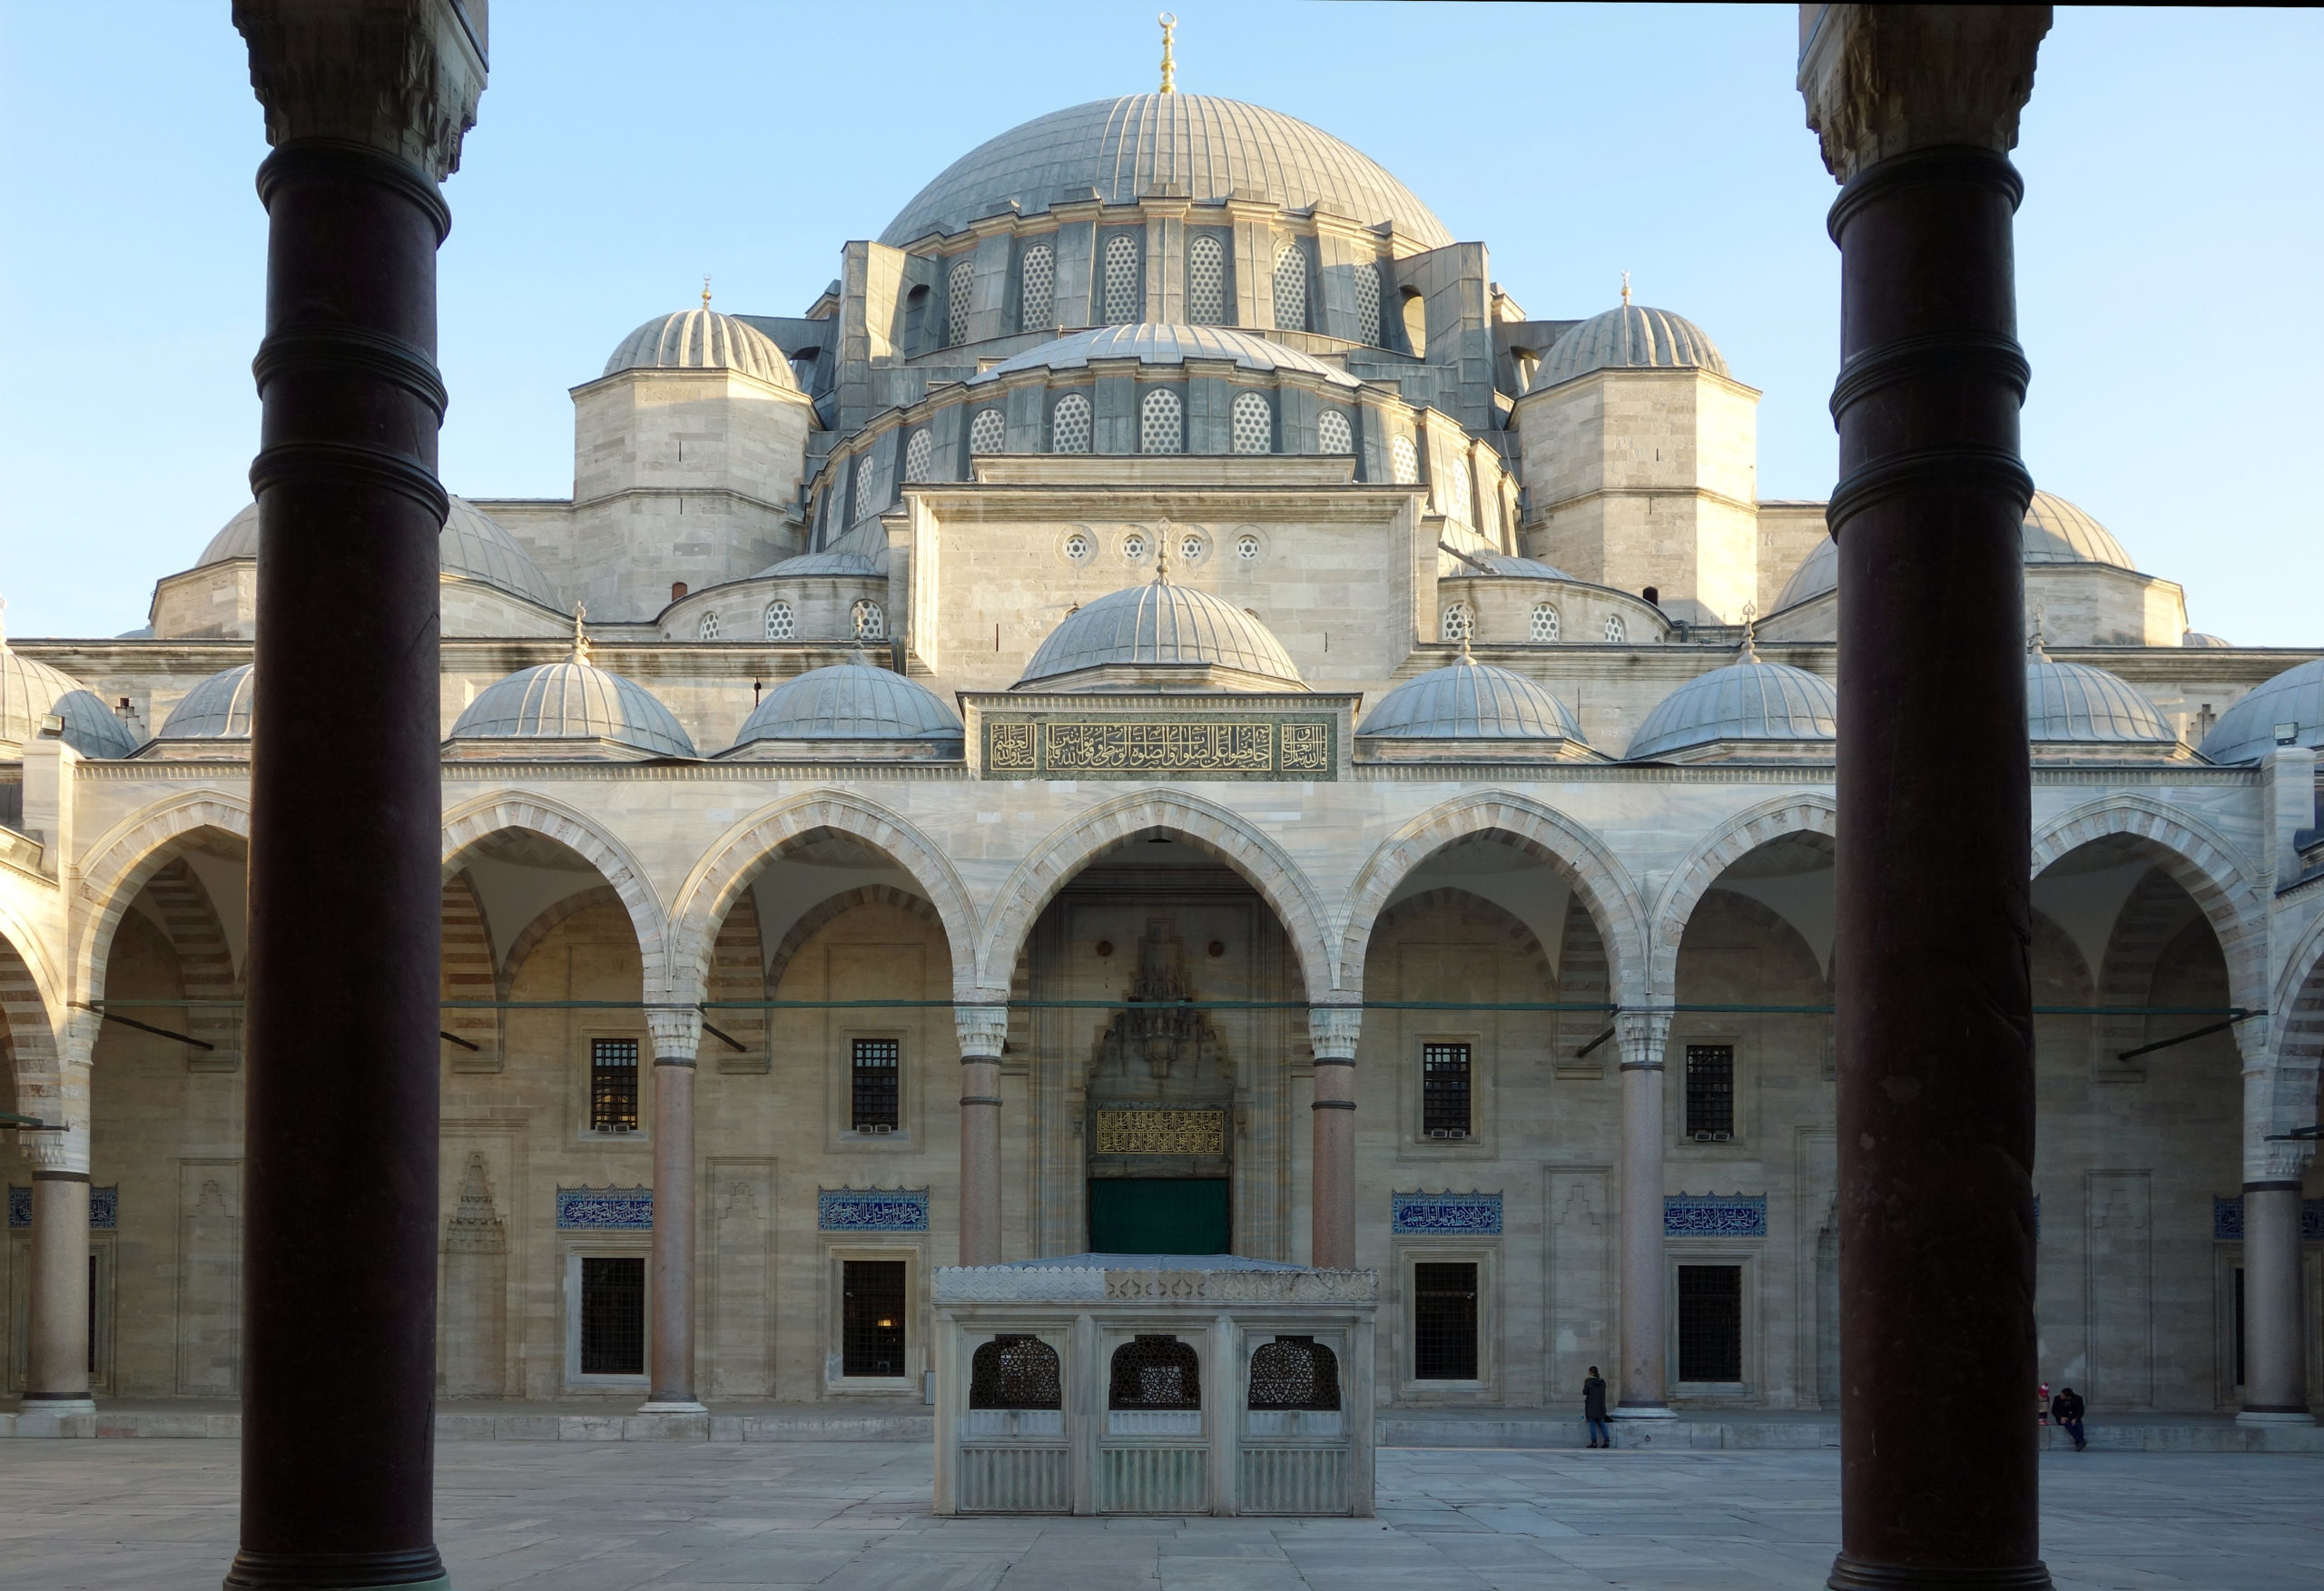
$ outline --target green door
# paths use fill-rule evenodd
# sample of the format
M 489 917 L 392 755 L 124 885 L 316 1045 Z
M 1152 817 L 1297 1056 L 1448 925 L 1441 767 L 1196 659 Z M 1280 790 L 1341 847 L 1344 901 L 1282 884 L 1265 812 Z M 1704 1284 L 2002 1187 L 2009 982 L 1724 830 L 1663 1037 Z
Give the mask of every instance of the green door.
M 1156 1179 L 1092 1178 L 1088 1183 L 1090 1251 L 1102 1253 L 1155 1253 L 1200 1255 L 1232 1252 L 1227 1179 Z

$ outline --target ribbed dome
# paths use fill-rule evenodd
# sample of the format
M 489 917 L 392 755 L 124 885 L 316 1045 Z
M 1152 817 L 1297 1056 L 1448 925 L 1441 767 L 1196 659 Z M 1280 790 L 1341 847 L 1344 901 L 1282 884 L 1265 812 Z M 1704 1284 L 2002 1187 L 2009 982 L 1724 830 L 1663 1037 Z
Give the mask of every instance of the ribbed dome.
M 1165 187 L 1197 201 L 1254 193 L 1279 206 L 1301 209 L 1323 201 L 1364 224 L 1391 221 L 1397 234 L 1430 250 L 1455 241 L 1413 193 L 1378 164 L 1338 139 L 1285 114 L 1252 104 L 1205 95 L 1148 93 L 1093 102 L 1043 115 L 990 139 L 954 162 L 925 187 L 881 233 L 881 242 L 900 248 L 936 231 L 956 231 L 1012 201 L 1026 213 L 1043 211 L 1055 202 L 1095 195 L 1108 203 L 1126 203 Z
M 2231 649 L 2235 643 L 2216 635 L 2190 629 L 2182 633 L 2181 647 L 2201 649 Z
M 84 689 L 77 680 L 43 663 L 20 656 L 6 646 L 5 637 L 0 637 L 0 739 L 22 743 L 37 737 L 43 717 L 55 711 L 57 701 L 68 693 Z
M 2026 680 L 2029 739 L 2034 742 L 2176 744 L 2179 738 L 2146 696 L 2117 675 L 2089 666 L 2052 661 L 2038 653 L 2028 659 Z
M 853 740 L 904 740 L 961 742 L 964 731 L 959 717 L 931 691 L 907 677 L 876 666 L 860 654 L 844 663 L 812 670 L 786 682 L 766 695 L 743 724 L 734 741 L 737 748 L 756 741 Z
M 460 714 L 452 730 L 450 739 L 606 740 L 635 747 L 658 756 L 694 757 L 698 754 L 684 730 L 664 704 L 636 682 L 582 662 L 569 661 L 522 670 L 487 687 Z
M 1735 664 L 1709 672 L 1674 689 L 1646 716 L 1625 755 L 1630 761 L 1645 760 L 1695 747 L 1727 741 L 1831 741 L 1837 735 L 1837 694 L 1830 683 L 1818 675 L 1791 666 L 1758 660 L 1748 649 Z
M 2136 566 L 2122 545 L 2103 526 L 2073 505 L 2049 493 L 2037 491 L 2030 503 L 2023 529 L 2024 562 L 2029 565 L 2098 564 L 2135 571 Z M 1837 544 L 1828 536 L 1819 540 L 1788 581 L 1775 604 L 1777 611 L 1837 589 Z
M 1293 687 L 1301 686 L 1300 676 L 1278 640 L 1258 620 L 1218 598 L 1193 588 L 1158 581 L 1111 593 L 1068 614 L 1039 646 L 1018 683 L 1022 685 L 1086 669 L 1108 665 L 1213 665 L 1273 679 Z
M 1091 359 L 1135 358 L 1147 364 L 1180 365 L 1189 358 L 1229 359 L 1250 370 L 1300 370 L 1343 387 L 1360 388 L 1360 379 L 1308 355 L 1253 334 L 1222 327 L 1143 323 L 1111 326 L 1077 332 L 1026 350 L 970 378 L 970 385 L 990 381 L 1020 369 L 1084 369 Z
M 757 329 L 735 318 L 704 308 L 675 312 L 649 320 L 625 338 L 607 360 L 602 377 L 634 368 L 732 369 L 787 389 L 797 390 L 796 379 L 780 346 Z
M 247 739 L 251 735 L 254 718 L 255 677 L 253 664 L 243 664 L 215 673 L 198 683 L 170 712 L 157 736 L 165 740 L 204 739 Z
M 1460 662 L 1425 673 L 1393 689 L 1377 703 L 1357 732 L 1360 736 L 1385 738 L 1568 741 L 1587 744 L 1577 721 L 1564 704 L 1544 687 L 1509 670 L 1477 663 L 1464 653 Z
M 2266 681 L 2228 707 L 2220 716 L 2200 747 L 2202 755 L 2217 763 L 2252 761 L 2276 747 L 2274 726 L 2286 722 L 2296 726 L 2294 744 L 2311 748 L 2324 745 L 2324 658 L 2299 664 Z
M 507 531 L 465 499 L 453 495 L 445 525 L 439 535 L 439 567 L 444 574 L 477 580 L 553 609 L 561 605 L 554 584 Z M 238 558 L 257 557 L 260 517 L 254 502 L 235 515 L 210 543 L 194 567 L 202 567 Z
M 48 711 L 63 720 L 62 739 L 84 757 L 117 760 L 132 756 L 140 741 L 103 702 L 86 689 L 74 689 L 59 697 Z
M 1703 368 L 1723 376 L 1729 374 L 1725 360 L 1708 335 L 1693 323 L 1669 311 L 1625 304 L 1582 321 L 1563 334 L 1546 355 L 1530 389 L 1540 390 L 1603 368 Z

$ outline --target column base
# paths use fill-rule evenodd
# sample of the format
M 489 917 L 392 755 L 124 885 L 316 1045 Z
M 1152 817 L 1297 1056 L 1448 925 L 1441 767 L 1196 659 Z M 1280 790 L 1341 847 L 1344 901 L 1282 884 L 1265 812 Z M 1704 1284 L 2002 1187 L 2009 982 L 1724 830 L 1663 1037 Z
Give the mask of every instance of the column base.
M 1840 1554 L 1826 1584 L 1828 1591 L 2050 1591 L 2053 1583 L 2044 1564 L 2039 1560 L 2027 1565 L 1978 1568 L 1939 1567 L 1874 1563 L 1854 1559 Z
M 332 1553 L 275 1553 L 241 1549 L 223 1582 L 223 1591 L 348 1591 L 358 1586 L 369 1591 L 450 1591 L 450 1582 L 435 1547 L 402 1551 Z
M 97 1410 L 93 1398 L 81 1394 L 66 1395 L 27 1392 L 22 1395 L 24 1413 L 53 1416 L 94 1415 Z
M 1657 1419 L 1675 1419 L 1676 1412 L 1665 1404 L 1624 1404 L 1619 1405 L 1610 1412 L 1612 1420 Z
M 692 1400 L 668 1400 L 650 1399 L 640 1407 L 637 1412 L 644 1415 L 706 1415 L 709 1411 L 704 1403 Z
M 2246 1408 L 2236 1414 L 2235 1424 L 2245 1426 L 2308 1427 L 2317 1424 L 2313 1414 L 2305 1409 L 2257 1408 Z

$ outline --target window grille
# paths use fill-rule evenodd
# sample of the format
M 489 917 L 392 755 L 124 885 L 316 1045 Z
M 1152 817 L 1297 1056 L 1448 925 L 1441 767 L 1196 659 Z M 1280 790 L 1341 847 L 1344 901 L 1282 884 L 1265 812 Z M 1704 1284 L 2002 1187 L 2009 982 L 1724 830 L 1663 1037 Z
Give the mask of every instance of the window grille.
M 1275 325 L 1276 329 L 1307 330 L 1307 263 L 1305 252 L 1294 242 L 1281 245 L 1275 259 L 1273 280 Z
M 1172 1336 L 1141 1334 L 1115 1350 L 1110 1360 L 1108 1405 L 1109 1409 L 1198 1409 L 1201 1406 L 1199 1361 L 1194 1348 Z
M 1382 290 L 1381 268 L 1375 264 L 1360 264 L 1355 268 L 1354 283 L 1357 321 L 1358 341 L 1377 347 L 1380 343 Z
M 1471 475 L 1465 460 L 1456 457 L 1450 460 L 1440 477 L 1442 491 L 1441 511 L 1464 524 L 1472 522 L 1473 517 Z
M 1148 454 L 1177 454 L 1183 452 L 1182 404 L 1177 390 L 1169 388 L 1156 388 L 1142 400 L 1140 411 L 1140 451 Z
M 977 412 L 970 422 L 970 447 L 971 454 L 996 453 L 1001 451 L 1005 438 L 1005 417 L 1000 408 L 986 408 Z
M 1472 1046 L 1464 1044 L 1425 1044 L 1423 1047 L 1423 1129 L 1429 1137 L 1466 1138 L 1472 1126 Z
M 1216 236 L 1197 235 L 1188 246 L 1187 319 L 1194 324 L 1216 324 L 1225 320 L 1225 296 L 1224 246 Z
M 785 601 L 778 600 L 769 604 L 764 612 L 763 622 L 764 639 L 771 641 L 790 641 L 795 636 L 795 617 L 791 604 Z
M 1132 533 L 1124 539 L 1122 548 L 1125 560 L 1133 563 L 1141 562 L 1147 555 L 1147 543 L 1142 533 Z
M 1054 1347 L 1029 1334 L 1002 1334 L 979 1346 L 972 1356 L 970 1408 L 979 1409 L 1061 1409 L 1061 1370 L 1059 1357 Z
M 876 641 L 884 639 L 884 613 L 880 604 L 868 599 L 859 599 L 852 605 L 851 615 L 852 634 L 857 641 Z
M 644 1375 L 645 1261 L 644 1256 L 581 1257 L 580 1343 L 580 1372 L 586 1375 Z
M 871 515 L 879 505 L 877 487 L 877 471 L 872 458 L 866 454 L 856 460 L 853 487 L 853 518 L 860 520 Z
M 1068 559 L 1077 564 L 1086 562 L 1092 554 L 1093 549 L 1091 540 L 1085 533 L 1076 532 L 1068 536 L 1064 550 Z
M 1690 1045 L 1686 1047 L 1686 1115 L 1688 1134 L 1698 1142 L 1725 1142 L 1732 1139 L 1734 1124 L 1734 1051 L 1732 1046 Z
M 634 1132 L 638 1126 L 638 1076 L 639 1046 L 635 1039 L 598 1039 L 592 1041 L 590 1112 L 591 1130 L 604 1132 Z
M 1067 394 L 1058 399 L 1052 412 L 1052 451 L 1060 454 L 1086 454 L 1091 451 L 1092 431 L 1092 409 L 1089 398 L 1080 394 Z
M 1741 1267 L 1731 1265 L 1682 1265 L 1679 1267 L 1679 1380 L 1682 1381 L 1734 1383 L 1741 1381 Z
M 892 1132 L 900 1125 L 900 1040 L 858 1037 L 852 1041 L 851 1125 L 854 1131 Z
M 1351 426 L 1345 415 L 1335 409 L 1324 409 L 1320 413 L 1318 420 L 1318 447 L 1320 452 L 1327 455 L 1348 454 L 1354 452 Z
M 1052 247 L 1047 242 L 1033 245 L 1025 251 L 1020 267 L 1019 329 L 1025 331 L 1048 330 L 1053 326 L 1054 256 Z
M 1394 485 L 1416 485 L 1419 481 L 1417 453 L 1414 444 L 1410 437 L 1399 436 L 1393 438 L 1391 446 L 1392 470 Z
M 1478 1268 L 1475 1263 L 1433 1262 L 1415 1264 L 1413 1314 L 1414 1374 L 1415 1380 L 1475 1380 L 1478 1377 Z
M 1137 300 L 1138 244 L 1133 234 L 1118 232 L 1109 237 L 1105 246 L 1103 273 L 1103 321 L 1108 324 L 1134 323 L 1143 319 Z
M 931 433 L 925 428 L 913 433 L 907 442 L 904 456 L 904 478 L 907 483 L 919 483 L 928 480 L 933 447 Z
M 1236 557 L 1246 565 L 1255 564 L 1260 554 L 1260 543 L 1255 535 L 1246 534 L 1236 539 Z
M 1197 532 L 1188 531 L 1182 534 L 1178 545 L 1178 556 L 1182 565 L 1192 565 L 1200 562 L 1206 553 L 1207 545 L 1204 537 Z
M 1619 614 L 1610 614 L 1604 620 L 1603 635 L 1605 641 L 1610 643 L 1624 643 L 1627 639 L 1627 629 L 1624 618 Z
M 1464 603 L 1455 603 L 1443 609 L 1441 624 L 1441 639 L 1448 643 L 1473 640 L 1475 626 L 1473 611 Z
M 1538 604 L 1533 606 L 1531 613 L 1530 633 L 1531 641 L 1538 643 L 1554 643 L 1560 639 L 1561 621 L 1557 610 L 1550 604 Z
M 842 1263 L 842 1376 L 892 1378 L 906 1375 L 905 1262 L 901 1261 L 849 1261 Z
M 1236 398 L 1230 409 L 1231 447 L 1236 454 L 1265 454 L 1273 451 L 1273 422 L 1268 402 L 1264 394 L 1246 391 Z
M 698 626 L 699 638 L 705 641 L 717 640 L 720 634 L 720 622 L 716 612 L 705 612 L 701 616 Z
M 1253 1352 L 1247 1408 L 1331 1411 L 1342 1408 L 1336 1358 L 1331 1350 L 1305 1336 L 1278 1336 L 1271 1342 L 1257 1347 Z
M 964 257 L 950 267 L 947 284 L 948 304 L 947 345 L 958 346 L 968 340 L 971 308 L 974 273 L 972 260 Z

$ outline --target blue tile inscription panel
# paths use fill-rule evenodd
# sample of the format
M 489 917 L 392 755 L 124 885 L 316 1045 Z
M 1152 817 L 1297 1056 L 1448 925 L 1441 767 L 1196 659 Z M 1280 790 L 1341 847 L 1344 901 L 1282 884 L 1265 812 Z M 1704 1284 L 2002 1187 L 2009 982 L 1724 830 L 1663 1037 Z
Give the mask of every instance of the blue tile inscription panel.
M 822 1232 L 924 1232 L 929 1230 L 929 1190 L 898 1189 L 892 1190 L 822 1189 L 818 1194 L 818 1226 Z
M 118 1184 L 103 1186 L 93 1186 L 90 1191 L 90 1226 L 93 1231 L 115 1231 L 118 1224 Z M 32 1224 L 34 1191 L 30 1186 L 10 1185 L 7 1190 L 7 1225 L 10 1230 L 29 1230 Z
M 2244 1237 L 2244 1203 L 2241 1195 L 2231 1197 L 2214 1197 L 2212 1201 L 2213 1239 L 2220 1242 L 2242 1242 Z M 2324 1242 L 2324 1199 L 2303 1199 L 2301 1212 L 2301 1235 L 2304 1242 Z
M 556 1188 L 556 1227 L 560 1230 L 605 1231 L 650 1231 L 652 1227 L 652 1189 L 645 1187 L 560 1187 Z
M 1499 1236 L 1503 1231 L 1502 1195 L 1498 1193 L 1392 1193 L 1392 1230 L 1398 1234 Z
M 1726 1196 L 1681 1194 L 1665 1197 L 1664 1224 L 1666 1237 L 1734 1237 L 1764 1238 L 1767 1234 L 1767 1199 L 1765 1195 L 1740 1195 Z

